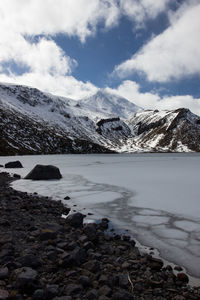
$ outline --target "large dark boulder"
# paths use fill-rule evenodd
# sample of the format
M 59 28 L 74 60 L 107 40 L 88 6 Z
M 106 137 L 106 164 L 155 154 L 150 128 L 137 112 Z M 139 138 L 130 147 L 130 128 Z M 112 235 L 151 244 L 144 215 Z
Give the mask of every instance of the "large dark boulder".
M 25 179 L 40 180 L 58 179 L 62 178 L 62 176 L 59 169 L 57 167 L 50 165 L 36 165 L 33 169 L 25 178 Z
M 20 161 L 12 161 L 14 162 L 9 162 L 5 164 L 5 168 L 23 168 L 23 167 Z

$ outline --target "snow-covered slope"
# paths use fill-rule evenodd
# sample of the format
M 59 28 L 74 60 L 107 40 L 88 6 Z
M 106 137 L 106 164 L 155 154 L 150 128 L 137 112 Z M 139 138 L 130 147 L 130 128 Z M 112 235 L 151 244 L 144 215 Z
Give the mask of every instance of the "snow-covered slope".
M 84 153 L 114 151 L 119 152 L 152 151 L 200 151 L 200 118 L 192 113 L 188 110 L 182 109 L 171 111 L 145 111 L 127 100 L 121 97 L 109 93 L 103 90 L 90 97 L 77 101 L 44 93 L 36 89 L 24 86 L 5 84 L 0 84 L 0 128 L 1 132 L 0 141 L 0 155 L 35 153 Z
M 169 111 L 157 111 L 159 110 L 151 111 L 151 110 L 138 113 L 136 116 L 129 121 L 129 125 L 132 129 L 135 132 L 136 136 L 134 140 L 135 146 L 141 149 L 145 149 L 147 151 L 170 151 L 181 152 L 196 151 L 200 151 L 200 117 L 191 113 L 188 109 L 180 108 L 180 109 Z
M 103 89 L 101 90 L 100 90 L 94 95 L 90 97 L 83 99 L 79 101 L 80 107 L 82 107 L 86 108 L 88 114 L 88 112 L 90 112 L 92 116 L 96 116 L 98 117 L 105 118 L 120 117 L 120 118 L 125 120 L 129 119 L 134 116 L 137 112 L 144 110 L 133 103 L 122 97 L 109 93 Z

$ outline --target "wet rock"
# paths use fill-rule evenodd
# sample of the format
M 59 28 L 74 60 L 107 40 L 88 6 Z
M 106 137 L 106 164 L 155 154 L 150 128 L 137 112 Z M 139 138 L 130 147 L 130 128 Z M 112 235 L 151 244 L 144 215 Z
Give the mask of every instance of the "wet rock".
M 83 220 L 85 216 L 85 215 L 82 214 L 78 212 L 70 215 L 66 218 L 66 222 L 70 224 L 72 226 L 77 228 L 83 226 Z
M 178 271 L 182 271 L 183 270 L 182 267 L 178 266 L 176 266 L 175 265 L 174 270 Z
M 157 258 L 154 258 L 150 256 L 151 257 L 148 257 L 149 264 L 151 269 L 154 270 L 158 271 L 162 269 L 160 268 L 162 268 L 164 264 L 162 260 Z
M 50 165 L 36 165 L 33 169 L 24 179 L 41 180 L 57 179 L 61 179 L 62 177 L 62 176 L 59 169 L 57 167 Z
M 184 283 L 188 283 L 189 281 L 189 277 L 184 273 L 178 273 L 177 275 L 177 279 L 182 282 Z
M 12 161 L 14 162 L 9 162 L 5 164 L 5 168 L 23 168 L 23 167 L 20 161 Z
M 68 196 L 67 196 L 63 199 L 65 200 L 69 200 L 72 199 Z

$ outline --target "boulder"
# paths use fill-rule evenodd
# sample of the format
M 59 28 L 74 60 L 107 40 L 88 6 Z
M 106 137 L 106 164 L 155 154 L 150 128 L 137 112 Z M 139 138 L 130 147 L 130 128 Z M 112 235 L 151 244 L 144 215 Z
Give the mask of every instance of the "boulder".
M 66 218 L 66 222 L 70 224 L 72 226 L 78 228 L 78 227 L 82 227 L 83 225 L 83 220 L 85 216 L 85 215 L 82 214 L 78 212 L 70 215 Z
M 23 167 L 20 161 L 12 161 L 14 162 L 9 162 L 5 164 L 5 168 L 23 168 Z
M 25 178 L 25 179 L 40 180 L 58 179 L 61 179 L 62 177 L 62 176 L 59 169 L 57 167 L 50 165 L 36 165 L 32 170 Z

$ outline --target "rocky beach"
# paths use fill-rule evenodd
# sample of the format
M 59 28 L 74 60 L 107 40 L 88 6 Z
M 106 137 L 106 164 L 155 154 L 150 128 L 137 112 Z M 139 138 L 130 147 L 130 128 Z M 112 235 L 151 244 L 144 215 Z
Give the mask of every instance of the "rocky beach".
M 77 212 L 72 212 L 60 202 L 49 198 L 17 191 L 11 188 L 9 183 L 16 179 L 3 171 L 0 175 L 0 300 L 6 299 L 15 300 L 29 299 L 80 300 L 109 300 L 148 300 L 155 299 L 160 300 L 171 299 L 175 300 L 194 299 L 200 299 L 200 287 L 190 287 L 188 283 L 189 279 L 187 275 L 180 270 L 176 276 L 171 266 L 164 266 L 163 261 L 148 254 L 141 254 L 129 236 L 121 236 L 117 234 L 111 234 L 108 228 L 109 220 L 103 219 L 98 223 L 84 224 L 84 215 Z M 65 219 L 63 215 L 67 216 L 70 213 Z

